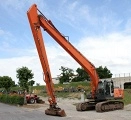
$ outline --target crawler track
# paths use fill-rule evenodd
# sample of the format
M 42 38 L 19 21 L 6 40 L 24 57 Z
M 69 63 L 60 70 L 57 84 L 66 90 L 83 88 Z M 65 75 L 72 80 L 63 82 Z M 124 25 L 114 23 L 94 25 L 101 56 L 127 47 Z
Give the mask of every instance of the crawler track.
M 78 103 L 76 106 L 76 110 L 79 111 L 86 111 L 95 109 L 95 104 L 97 104 L 93 101 L 94 102 L 88 102 Z
M 119 110 L 124 108 L 124 103 L 121 101 L 107 101 L 103 102 L 97 103 L 95 107 L 97 113 L 98 112 L 106 112 L 115 110 Z
M 95 112 L 106 112 L 115 110 L 119 110 L 124 108 L 124 103 L 121 101 L 106 101 L 97 103 L 93 101 L 92 102 L 88 102 L 78 103 L 76 106 L 76 110 L 79 111 L 84 111 L 93 110 L 93 109 L 97 111 Z

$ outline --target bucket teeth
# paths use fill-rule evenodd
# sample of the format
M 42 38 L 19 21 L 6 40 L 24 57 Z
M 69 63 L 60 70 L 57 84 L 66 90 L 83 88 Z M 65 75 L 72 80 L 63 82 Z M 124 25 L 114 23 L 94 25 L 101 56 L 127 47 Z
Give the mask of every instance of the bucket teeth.
M 65 111 L 60 109 L 61 108 L 57 109 L 49 109 L 51 108 L 45 110 L 45 114 L 48 115 L 56 116 L 65 117 L 66 115 Z

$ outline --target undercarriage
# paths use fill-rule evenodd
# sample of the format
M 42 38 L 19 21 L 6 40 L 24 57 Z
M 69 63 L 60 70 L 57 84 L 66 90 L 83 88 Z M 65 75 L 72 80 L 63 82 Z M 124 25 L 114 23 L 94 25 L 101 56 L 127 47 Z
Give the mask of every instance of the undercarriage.
M 76 110 L 79 111 L 85 111 L 92 110 L 96 110 L 96 112 L 106 112 L 115 110 L 119 110 L 124 108 L 124 103 L 121 101 L 112 100 L 109 100 L 100 102 L 92 101 L 80 103 L 79 102 L 76 106 Z

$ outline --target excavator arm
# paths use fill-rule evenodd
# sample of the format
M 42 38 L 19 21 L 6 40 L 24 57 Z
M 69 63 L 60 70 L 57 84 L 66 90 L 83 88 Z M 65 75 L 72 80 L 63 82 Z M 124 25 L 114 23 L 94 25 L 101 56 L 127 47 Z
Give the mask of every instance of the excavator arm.
M 33 5 L 30 10 L 31 11 L 32 8 L 32 13 L 31 12 L 28 12 L 28 16 L 31 16 L 32 15 L 32 19 L 30 20 L 32 24 L 31 26 L 33 27 L 35 26 L 33 34 L 36 34 L 35 29 L 40 28 L 38 27 L 42 27 L 56 42 L 68 53 L 81 65 L 90 76 L 91 80 L 91 89 L 93 99 L 95 96 L 95 92 L 97 89 L 99 79 L 94 65 L 81 54 L 67 39 L 58 31 L 51 21 L 52 20 L 49 20 L 38 10 L 36 5 Z M 40 32 L 39 36 L 42 40 L 42 36 Z M 36 11 L 39 11 L 40 13 L 40 15 L 37 14 Z M 31 21 L 32 20 L 34 21 Z
M 99 80 L 98 76 L 96 72 L 95 66 L 80 53 L 65 37 L 59 32 L 50 20 L 48 20 L 38 9 L 36 4 L 32 5 L 30 9 L 29 9 L 27 13 L 29 21 L 33 35 L 37 49 L 41 63 L 45 77 L 46 86 L 48 94 L 50 97 L 49 101 L 51 106 L 49 110 L 48 111 L 52 110 L 53 107 L 54 112 L 56 107 L 56 99 L 54 94 L 54 90 L 53 86 L 52 79 L 48 62 L 46 52 L 42 35 L 41 31 L 41 27 L 65 50 L 68 53 L 81 65 L 90 76 L 91 80 L 91 92 L 92 98 L 95 98 L 95 94 L 97 89 Z M 52 114 L 49 112 L 47 112 L 47 114 Z M 58 113 L 57 111 L 56 115 Z M 39 12 L 40 14 L 37 13 Z M 58 110 L 59 112 L 59 109 Z
M 28 13 L 28 16 L 29 20 L 33 35 L 37 49 L 38 53 L 41 63 L 44 74 L 44 78 L 45 76 L 44 80 L 46 84 L 46 87 L 48 94 L 52 99 L 51 103 L 52 102 L 54 104 L 56 104 L 56 100 L 55 98 L 53 84 L 50 70 L 47 57 L 44 43 L 40 27 L 40 25 L 38 17 L 37 10 L 35 6 L 34 6 L 28 11 L 27 15 Z
M 46 51 L 42 35 L 41 28 L 39 27 L 41 27 L 45 28 L 44 27 L 41 23 L 40 17 L 39 16 L 37 12 L 37 6 L 35 4 L 28 10 L 27 14 L 29 21 L 32 32 L 36 46 L 38 53 L 41 63 L 44 74 L 44 80 L 46 84 L 46 88 L 47 92 L 50 97 L 48 100 L 50 104 L 50 108 L 45 111 L 45 114 L 50 115 L 62 116 L 66 116 L 65 111 L 58 107 L 56 102 L 56 98 L 54 93 L 54 89 L 51 75 L 50 68 L 48 63 L 47 54 L 46 56 Z

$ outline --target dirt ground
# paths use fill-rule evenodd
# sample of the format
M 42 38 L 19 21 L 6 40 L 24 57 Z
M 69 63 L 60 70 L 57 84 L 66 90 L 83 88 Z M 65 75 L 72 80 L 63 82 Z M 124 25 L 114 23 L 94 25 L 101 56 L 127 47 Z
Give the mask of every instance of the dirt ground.
M 80 112 L 76 111 L 76 108 L 74 104 L 81 102 L 81 100 L 75 99 L 65 99 L 59 98 L 58 97 L 57 102 L 60 108 L 64 109 L 65 111 L 67 116 L 63 119 L 79 120 L 118 120 L 116 119 L 121 120 L 131 120 L 131 103 L 130 105 L 126 105 L 124 108 L 124 110 L 119 110 L 108 112 L 101 113 L 97 113 L 95 110 L 89 111 Z M 48 107 L 48 103 L 47 98 L 41 98 L 46 102 L 43 104 L 30 104 L 23 106 L 25 108 L 29 110 L 33 110 L 42 111 L 44 112 Z

